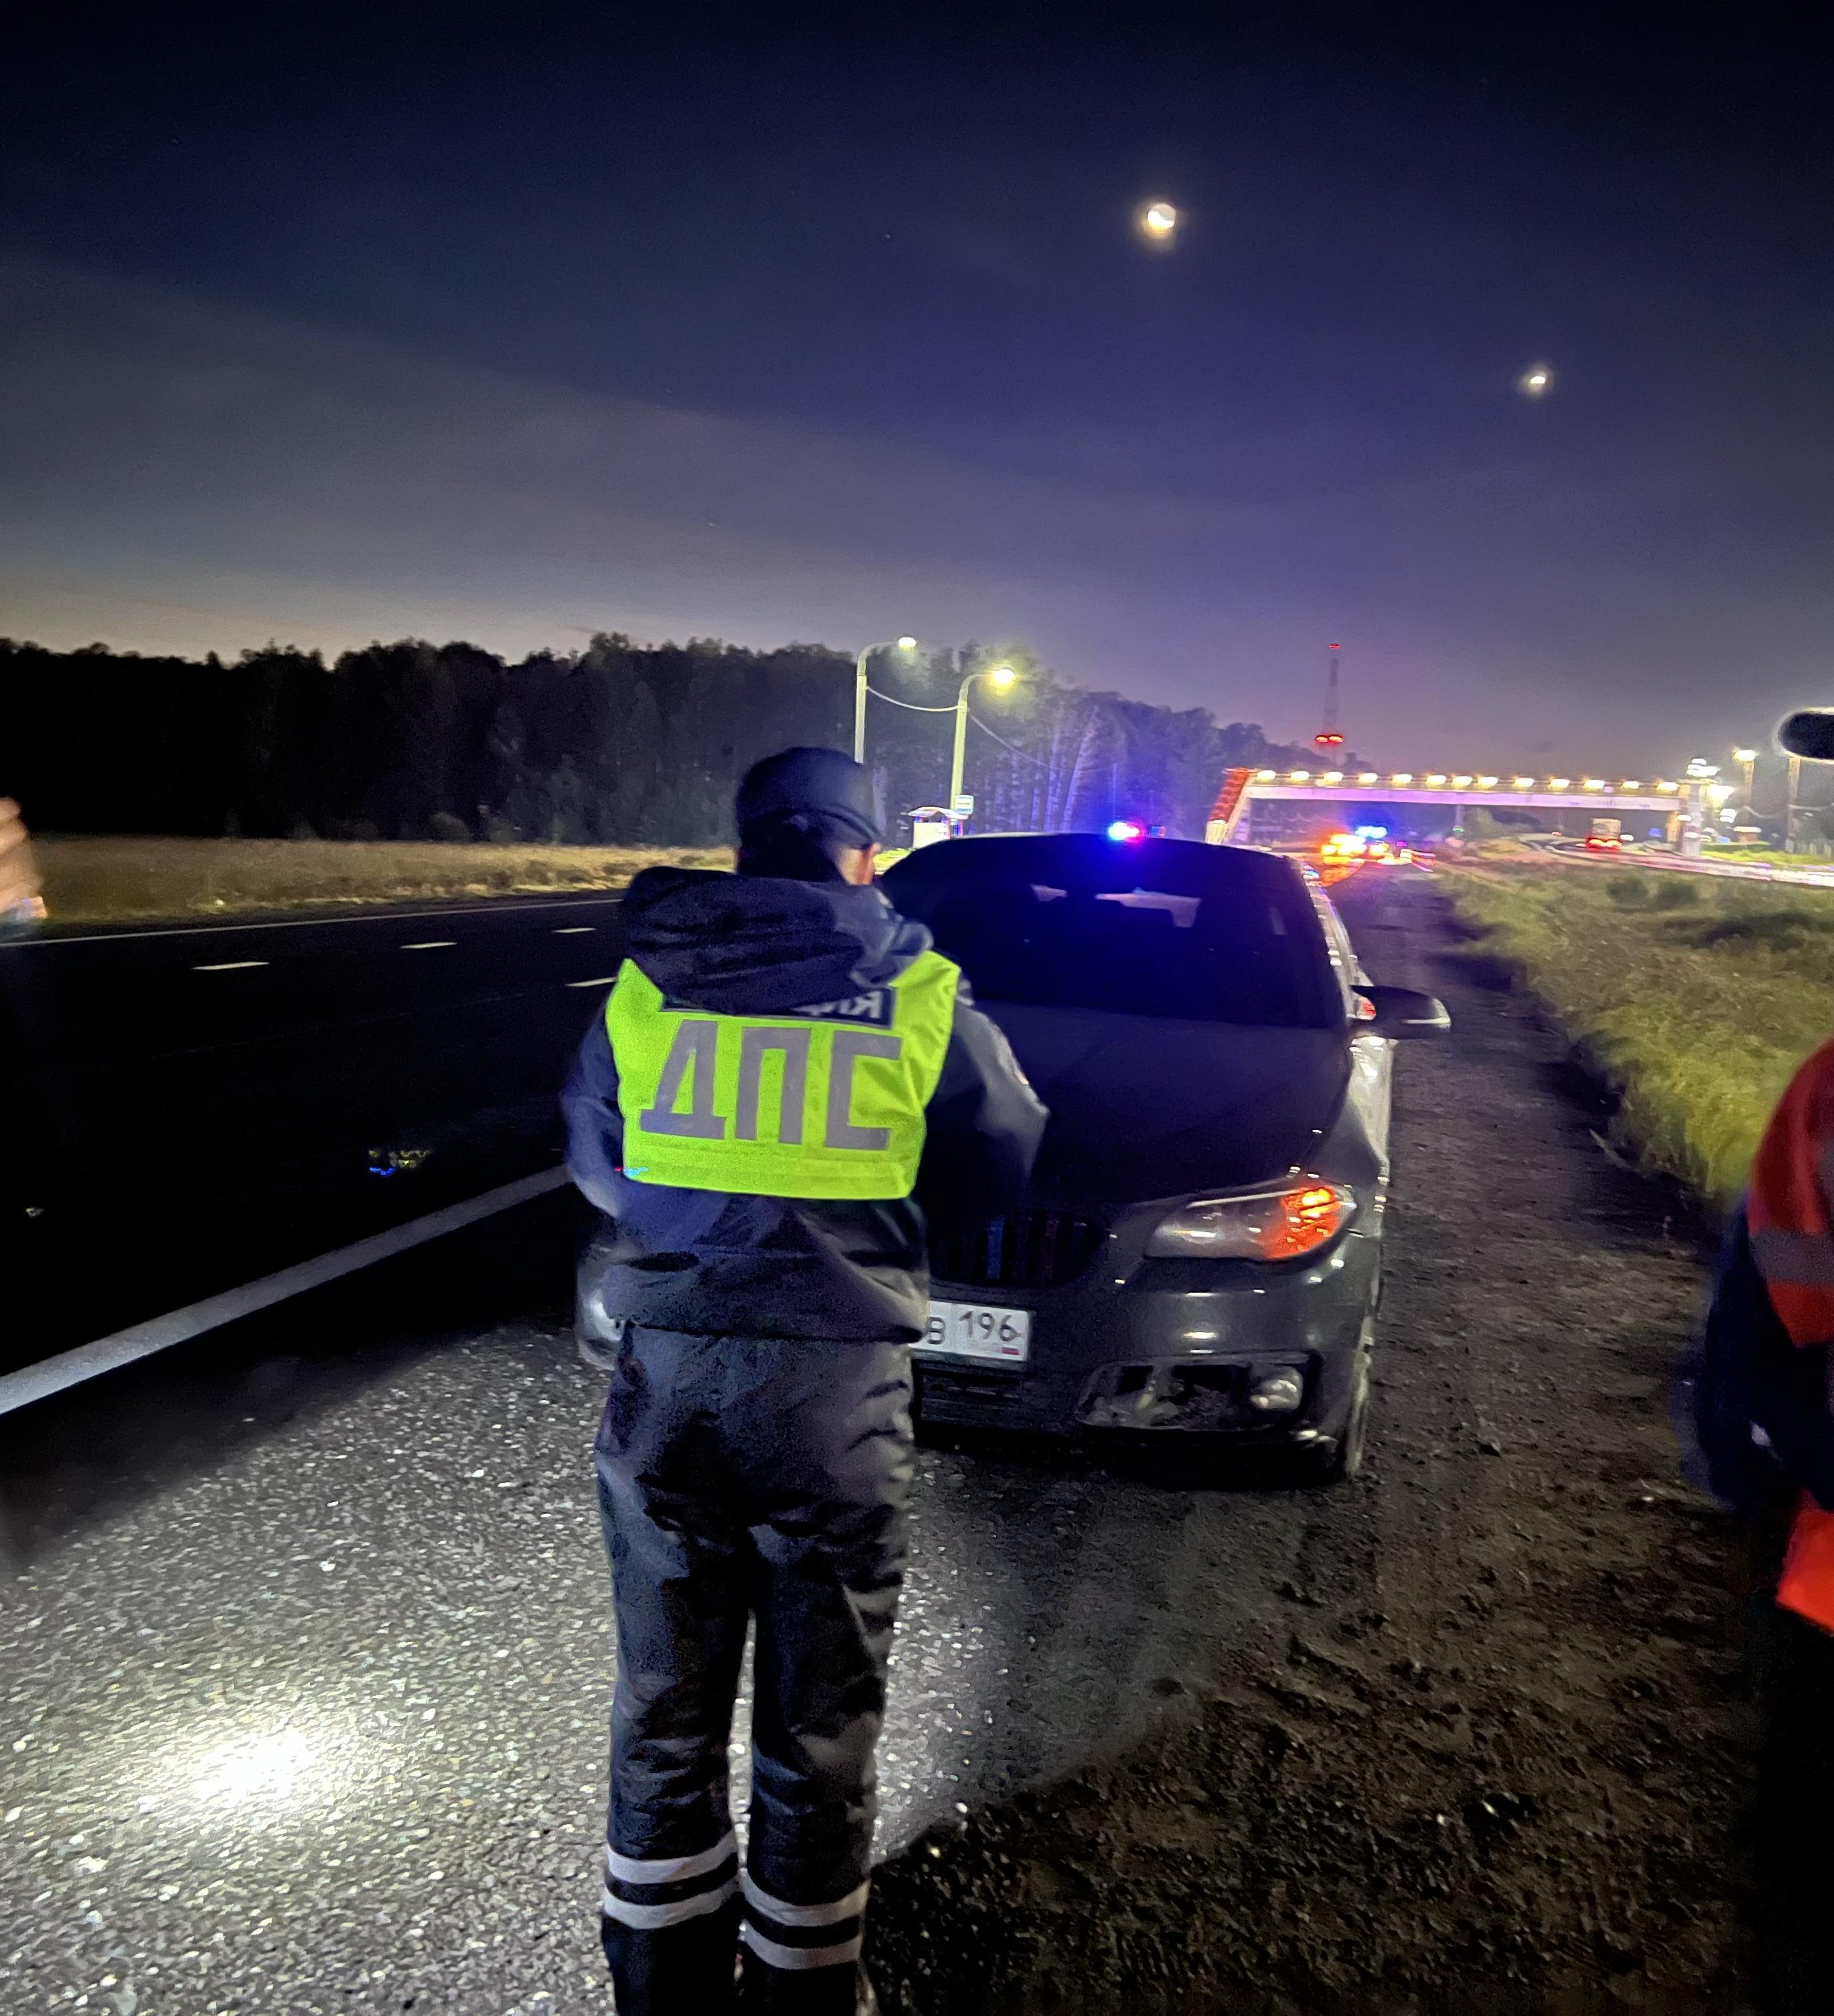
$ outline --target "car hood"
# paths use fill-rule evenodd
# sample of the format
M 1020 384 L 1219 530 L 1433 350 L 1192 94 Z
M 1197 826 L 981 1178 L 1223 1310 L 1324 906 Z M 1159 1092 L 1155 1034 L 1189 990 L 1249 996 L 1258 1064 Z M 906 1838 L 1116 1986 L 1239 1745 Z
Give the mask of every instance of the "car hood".
M 1348 1043 L 1337 1031 L 1244 1027 L 1070 1009 L 987 1003 L 980 1005 L 1003 1031 L 1051 1117 L 1028 1194 L 1038 1203 L 1082 1210 L 1252 1183 L 1310 1165 L 1337 1115 L 1348 1078 Z

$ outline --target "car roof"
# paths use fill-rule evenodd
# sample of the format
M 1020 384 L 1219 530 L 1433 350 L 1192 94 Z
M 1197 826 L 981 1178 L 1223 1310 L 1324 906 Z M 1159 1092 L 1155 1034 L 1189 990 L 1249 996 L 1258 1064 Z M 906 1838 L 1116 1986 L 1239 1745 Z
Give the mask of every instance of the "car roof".
M 1075 881 L 1148 880 L 1173 892 L 1191 894 L 1263 893 L 1303 898 L 1303 877 L 1294 862 L 1259 849 L 1214 845 L 1208 842 L 1152 837 L 1117 841 L 1102 833 L 972 836 L 939 842 L 907 855 L 886 872 L 885 881 L 890 889 L 926 887 L 955 880 L 1049 873 Z

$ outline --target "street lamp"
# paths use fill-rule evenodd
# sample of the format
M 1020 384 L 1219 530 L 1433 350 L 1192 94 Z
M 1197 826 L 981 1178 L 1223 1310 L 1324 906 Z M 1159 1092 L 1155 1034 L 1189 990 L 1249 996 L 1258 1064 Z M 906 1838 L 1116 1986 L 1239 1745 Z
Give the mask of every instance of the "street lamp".
M 865 753 L 865 734 L 868 661 L 877 652 L 895 650 L 907 653 L 916 650 L 917 639 L 908 635 L 863 647 L 856 657 L 853 755 L 856 761 L 863 763 Z
M 1758 753 L 1756 748 L 1739 747 L 1731 750 L 1732 758 L 1742 768 L 1744 779 L 1743 797 L 1748 808 L 1752 799 L 1754 786 L 1754 768 Z
M 1143 236 L 1151 242 L 1164 244 L 1170 243 L 1181 221 L 1176 207 L 1166 200 L 1155 200 L 1145 203 L 1137 214 L 1139 228 Z
M 962 794 L 970 688 L 976 679 L 985 678 L 998 689 L 1010 688 L 1018 675 L 1011 664 L 1001 663 L 969 673 L 960 682 L 957 705 L 949 802 L 951 819 L 957 817 L 956 808 Z

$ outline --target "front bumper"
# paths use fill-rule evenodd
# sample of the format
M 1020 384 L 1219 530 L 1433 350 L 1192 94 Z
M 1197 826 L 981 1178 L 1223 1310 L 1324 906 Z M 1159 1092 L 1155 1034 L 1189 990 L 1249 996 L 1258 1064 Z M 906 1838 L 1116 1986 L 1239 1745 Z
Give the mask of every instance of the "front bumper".
M 934 1298 L 1029 1310 L 1033 1320 L 1029 1359 L 1022 1366 L 982 1363 L 915 1349 L 920 1420 L 936 1425 L 996 1427 L 1029 1433 L 1203 1433 L 1272 1447 L 1335 1443 L 1347 1423 L 1380 1280 L 1380 1238 L 1375 1229 L 1353 1228 L 1319 1260 L 1299 1269 L 1199 1260 L 1142 1260 L 1127 1269 L 1111 1248 L 1098 1254 L 1078 1280 L 1057 1288 L 1025 1291 L 934 1282 Z M 1270 1416 L 1247 1404 L 1254 1385 L 1285 1370 L 1298 1373 L 1303 1395 L 1296 1410 Z

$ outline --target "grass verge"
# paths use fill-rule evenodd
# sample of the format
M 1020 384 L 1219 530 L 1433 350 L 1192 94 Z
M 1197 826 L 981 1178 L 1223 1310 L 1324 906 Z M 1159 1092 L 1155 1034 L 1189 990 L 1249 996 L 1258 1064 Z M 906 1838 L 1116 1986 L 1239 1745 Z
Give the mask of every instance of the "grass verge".
M 1739 1194 L 1767 1117 L 1796 1067 L 1834 1028 L 1834 892 L 1769 889 L 1674 875 L 1494 859 L 1440 866 L 1442 883 L 1484 951 L 1500 957 L 1516 971 L 1621 1097 L 1614 1129 L 1619 1143 L 1648 1168 L 1675 1175 L 1705 1198 L 1723 1205 Z
M 730 850 L 513 844 L 267 841 L 108 837 L 41 839 L 36 842 L 52 924 L 185 920 L 334 906 L 620 889 L 643 866 L 664 862 L 690 866 L 730 867 Z

